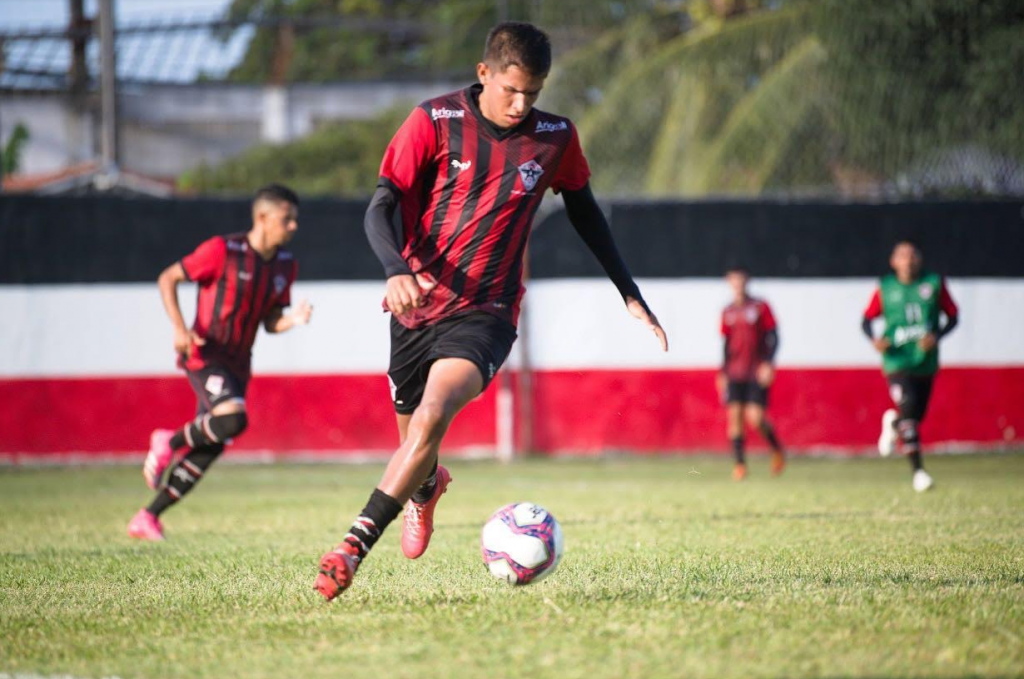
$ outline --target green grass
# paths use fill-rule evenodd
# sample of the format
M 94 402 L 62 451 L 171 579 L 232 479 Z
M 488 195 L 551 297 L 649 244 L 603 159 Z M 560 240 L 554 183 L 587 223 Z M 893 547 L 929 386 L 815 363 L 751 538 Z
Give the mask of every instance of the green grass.
M 361 678 L 512 677 L 943 677 L 1024 675 L 1024 454 L 929 458 L 937 489 L 916 495 L 904 460 L 797 460 L 780 480 L 767 479 L 765 459 L 755 457 L 748 482 L 732 484 L 726 460 L 708 458 L 527 462 L 505 467 L 489 463 L 453 463 L 454 484 L 440 506 L 434 543 L 422 560 L 406 561 L 398 550 L 399 526 L 393 526 L 363 566 L 351 591 L 327 606 L 311 589 L 318 557 L 338 540 L 379 477 L 380 466 L 224 466 L 215 469 L 190 498 L 164 516 L 169 540 L 162 544 L 133 543 L 123 533 L 127 520 L 149 495 L 136 468 L 0 469 L 0 671 L 99 677 L 357 677 Z M 515 589 L 491 578 L 479 561 L 479 527 L 494 508 L 517 499 L 540 502 L 561 520 L 566 538 L 566 556 L 554 575 L 535 585 Z

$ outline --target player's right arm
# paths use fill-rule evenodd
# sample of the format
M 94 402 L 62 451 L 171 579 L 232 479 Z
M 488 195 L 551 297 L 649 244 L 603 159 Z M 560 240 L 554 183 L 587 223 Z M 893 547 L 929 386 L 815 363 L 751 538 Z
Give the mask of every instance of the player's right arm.
M 202 285 L 207 285 L 218 279 L 222 274 L 227 252 L 226 240 L 218 236 L 203 242 L 195 250 L 180 261 L 168 266 L 158 277 L 158 285 L 165 310 L 172 324 L 174 335 L 173 343 L 176 353 L 187 356 L 191 354 L 193 346 L 205 344 L 205 339 L 194 330 L 187 327 L 181 312 L 177 294 L 177 286 L 184 281 L 192 281 Z
M 157 280 L 163 305 L 172 325 L 173 331 L 173 346 L 177 354 L 189 355 L 193 344 L 203 345 L 206 341 L 187 328 L 180 307 L 177 294 L 177 286 L 188 279 L 180 262 L 176 262 L 162 271 Z
M 386 150 L 382 162 L 378 184 L 364 219 L 364 228 L 371 248 L 383 266 L 387 279 L 385 300 L 388 310 L 397 315 L 401 315 L 424 304 L 424 293 L 434 286 L 427 280 L 415 275 L 402 255 L 403 244 L 398 241 L 404 234 L 395 234 L 394 217 L 400 205 L 402 196 L 412 188 L 434 160 L 437 149 L 436 132 L 428 114 L 422 107 L 416 107 L 397 132 Z
M 862 330 L 879 353 L 883 353 L 892 345 L 885 335 L 875 338 L 872 326 L 872 321 L 882 315 L 882 301 L 880 288 L 876 288 L 863 315 L 862 322 Z

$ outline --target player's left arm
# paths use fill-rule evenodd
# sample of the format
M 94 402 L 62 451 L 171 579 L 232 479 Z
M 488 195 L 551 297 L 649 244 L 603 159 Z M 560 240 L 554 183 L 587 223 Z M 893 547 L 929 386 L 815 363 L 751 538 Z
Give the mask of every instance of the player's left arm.
M 310 321 L 313 308 L 309 301 L 304 299 L 291 311 L 285 314 L 285 307 L 281 305 L 274 306 L 264 319 L 264 327 L 267 332 L 273 334 L 285 332 L 297 326 L 307 325 Z
M 608 223 L 596 201 L 589 185 L 590 170 L 581 148 L 575 127 L 571 125 L 571 138 L 561 159 L 551 186 L 556 193 L 562 193 L 568 217 L 575 230 L 598 260 L 622 297 L 630 314 L 645 323 L 657 337 L 663 351 L 669 350 L 667 336 L 654 313 L 648 307 L 619 252 L 611 233 Z
M 945 322 L 941 322 L 938 328 L 932 333 L 928 334 L 920 340 L 920 345 L 922 349 L 926 351 L 930 350 L 936 346 L 939 340 L 946 336 L 955 328 L 958 323 L 959 310 L 956 304 L 952 298 L 948 290 L 945 279 L 943 279 L 940 286 L 939 297 L 940 310 L 945 317 Z
M 770 386 L 774 380 L 775 372 L 774 362 L 779 346 L 778 326 L 770 307 L 764 303 L 760 320 L 764 334 L 763 344 L 764 348 L 764 359 L 758 368 L 758 382 L 763 386 Z

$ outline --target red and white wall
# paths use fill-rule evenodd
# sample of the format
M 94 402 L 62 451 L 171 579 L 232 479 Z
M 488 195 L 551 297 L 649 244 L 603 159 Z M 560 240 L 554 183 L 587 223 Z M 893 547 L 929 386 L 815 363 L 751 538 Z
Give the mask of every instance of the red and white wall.
M 653 335 L 627 314 L 617 294 L 558 209 L 544 211 L 531 238 L 529 284 L 518 343 L 504 375 L 460 415 L 445 441 L 446 453 L 493 454 L 500 442 L 543 454 L 727 450 L 723 413 L 713 382 L 722 354 L 718 315 L 730 296 L 720 276 L 727 264 L 742 263 L 755 273 L 753 292 L 771 302 L 780 325 L 779 371 L 769 407 L 783 441 L 796 451 L 837 450 L 848 454 L 870 450 L 889 402 L 878 359 L 860 330 L 860 317 L 894 242 L 910 236 L 924 248 L 927 266 L 945 274 L 961 312 L 961 324 L 941 345 L 942 368 L 922 434 L 927 446 L 968 449 L 1024 444 L 1024 215 L 1024 201 L 944 203 L 719 202 L 617 201 L 606 205 L 616 242 L 669 335 L 670 352 L 662 354 Z M 248 200 L 131 200 L 108 196 L 63 197 L 2 196 L 0 208 L 0 462 L 138 457 L 154 427 L 177 427 L 194 412 L 194 396 L 174 364 L 170 330 L 154 282 L 161 269 L 213 234 L 248 229 Z M 248 401 L 252 424 L 228 454 L 256 456 L 387 455 L 398 442 L 385 374 L 389 353 L 388 318 L 379 308 L 384 282 L 361 228 L 366 201 L 303 200 L 294 251 L 300 267 L 292 298 L 309 297 L 315 308 L 312 324 L 281 336 L 258 336 Z M 194 307 L 194 291 L 180 292 L 187 316 Z
M 669 334 L 670 352 L 662 354 L 653 335 L 627 314 L 611 284 L 599 278 L 533 280 L 527 294 L 521 337 L 508 367 L 515 373 L 526 350 L 532 370 L 532 392 L 512 389 L 513 396 L 532 402 L 532 450 L 544 453 L 620 451 L 661 452 L 726 448 L 723 414 L 713 383 L 720 358 L 719 315 L 729 293 L 717 279 L 639 279 L 643 292 Z M 6 320 L 0 330 L 0 460 L 136 455 L 145 448 L 151 428 L 177 426 L 189 418 L 194 408 L 193 394 L 174 364 L 170 329 L 154 283 L 0 286 L 0 305 Z M 388 322 L 380 310 L 381 282 L 297 282 L 292 297 L 310 299 L 315 307 L 312 325 L 278 336 L 259 335 L 254 354 L 254 377 L 248 398 L 252 425 L 233 450 L 278 455 L 385 454 L 397 441 L 385 374 L 388 358 Z M 868 448 L 877 437 L 879 419 L 889 400 L 877 357 L 859 329 L 860 314 L 876 282 L 871 278 L 757 279 L 751 290 L 771 302 L 780 325 L 779 373 L 769 407 L 782 439 L 795 449 L 855 451 Z M 1024 309 L 1024 280 L 973 278 L 948 282 L 962 313 L 960 325 L 942 344 L 942 369 L 922 433 L 927 443 L 946 446 L 1004 445 L 1024 442 L 1024 313 L 1007 311 Z M 469 453 L 493 451 L 497 438 L 497 383 L 461 415 L 447 442 L 451 449 Z M 181 295 L 186 317 L 192 313 L 195 295 L 186 286 Z

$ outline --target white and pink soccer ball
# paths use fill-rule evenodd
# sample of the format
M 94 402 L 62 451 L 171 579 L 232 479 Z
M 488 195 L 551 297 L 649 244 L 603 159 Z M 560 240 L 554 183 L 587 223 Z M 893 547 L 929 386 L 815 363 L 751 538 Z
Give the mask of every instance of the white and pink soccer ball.
M 481 547 L 484 563 L 495 577 L 514 585 L 523 585 L 540 580 L 555 569 L 563 553 L 563 535 L 559 524 L 555 518 L 543 508 L 533 503 L 525 502 L 510 504 L 496 511 L 482 528 Z

